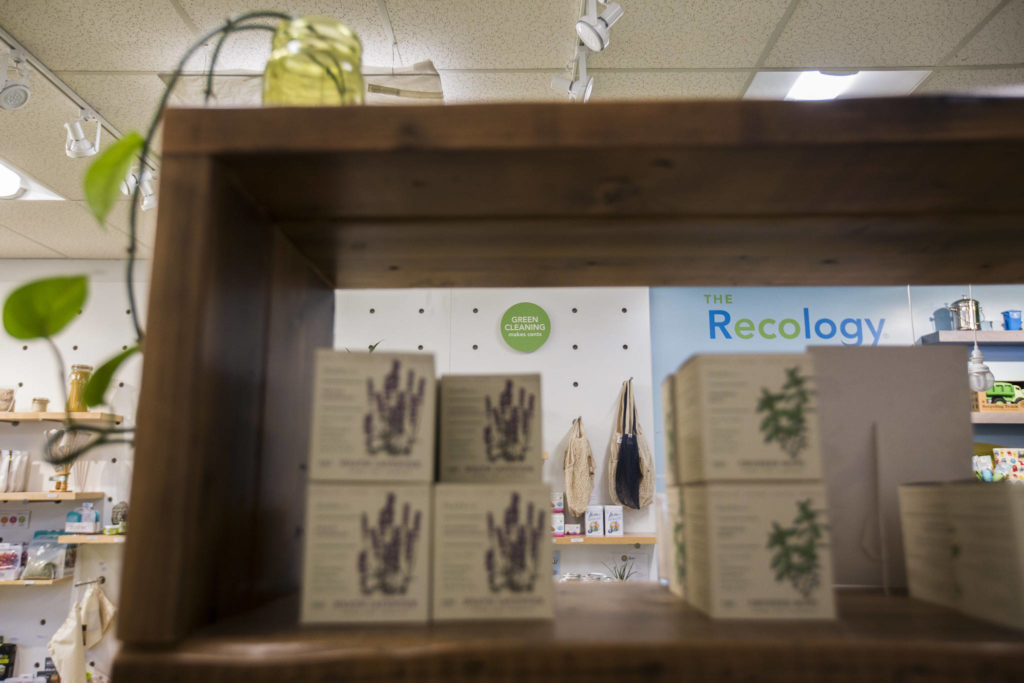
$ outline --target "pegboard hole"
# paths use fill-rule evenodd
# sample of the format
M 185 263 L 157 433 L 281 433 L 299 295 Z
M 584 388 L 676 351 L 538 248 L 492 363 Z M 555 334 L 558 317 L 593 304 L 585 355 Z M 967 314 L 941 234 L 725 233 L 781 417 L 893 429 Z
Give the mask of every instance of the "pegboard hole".
M 116 458 L 112 458 L 111 461 L 112 463 L 116 463 L 117 462 L 117 458 L 115 457 Z
M 90 661 L 89 664 L 89 666 L 95 668 L 95 661 Z
M 425 348 L 424 347 L 423 345 L 418 345 L 417 349 L 421 351 Z
M 426 311 L 422 308 L 419 308 L 418 311 L 419 314 L 422 314 Z
M 79 346 L 75 345 L 71 348 L 73 348 L 73 350 L 77 351 Z
M 572 347 L 573 350 L 578 350 L 578 346 L 577 344 L 573 344 Z
M 40 620 L 40 625 L 44 625 L 46 624 L 46 620 L 45 618 Z
M 574 308 L 571 309 L 571 311 L 573 314 L 578 313 L 578 309 L 574 307 Z
M 626 313 L 628 312 L 628 309 L 625 307 L 624 306 L 621 310 L 621 312 L 625 314 Z
M 475 343 L 472 347 L 473 350 L 478 350 L 478 345 L 476 344 Z
M 23 387 L 23 382 L 18 382 L 18 388 Z
M 118 386 L 120 387 L 124 387 L 124 382 L 119 382 Z
M 623 344 L 622 347 L 624 350 L 628 350 L 628 344 Z
M 127 350 L 128 348 L 128 346 L 127 345 L 123 345 L 122 348 L 122 350 Z
M 131 314 L 131 309 L 126 309 L 126 314 L 129 315 Z
M 40 668 L 40 664 L 39 662 L 35 662 L 34 665 L 35 668 Z
M 27 350 L 28 348 L 28 346 L 27 345 L 23 345 L 23 350 Z
M 472 311 L 475 314 L 479 313 L 478 312 L 478 308 L 473 308 Z
M 578 387 L 579 385 L 578 381 L 574 381 L 572 384 L 573 387 Z
M 112 497 L 109 497 L 107 498 L 108 502 L 112 502 Z
M 369 311 L 370 314 L 374 314 L 375 312 L 375 308 L 370 308 Z

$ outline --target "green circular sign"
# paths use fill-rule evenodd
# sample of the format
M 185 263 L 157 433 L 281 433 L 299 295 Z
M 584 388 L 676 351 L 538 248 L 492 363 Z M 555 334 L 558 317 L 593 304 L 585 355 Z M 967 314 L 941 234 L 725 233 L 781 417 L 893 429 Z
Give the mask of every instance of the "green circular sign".
M 520 302 L 506 310 L 501 319 L 501 334 L 506 343 L 513 349 L 524 352 L 531 352 L 537 350 L 546 342 L 550 334 L 550 320 L 548 314 L 538 305 L 527 302 Z

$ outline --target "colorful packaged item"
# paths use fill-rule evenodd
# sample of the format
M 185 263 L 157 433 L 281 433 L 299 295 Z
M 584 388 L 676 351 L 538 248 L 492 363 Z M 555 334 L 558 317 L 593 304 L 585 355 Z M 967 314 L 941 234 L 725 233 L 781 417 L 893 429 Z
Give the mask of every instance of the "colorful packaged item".
M 623 508 L 619 505 L 604 505 L 604 524 L 605 536 L 623 536 Z
M 92 503 L 86 502 L 78 508 L 67 513 L 64 532 L 73 533 L 90 534 L 99 533 L 102 529 L 98 512 L 94 508 Z
M 551 513 L 551 522 L 552 536 L 557 537 L 561 537 L 565 535 L 565 517 L 563 513 Z
M 588 505 L 585 517 L 585 532 L 587 536 L 603 537 L 605 535 L 604 530 L 604 506 L 600 505 Z
M 24 558 L 24 545 L 20 543 L 0 543 L 0 581 L 11 581 L 18 580 L 21 574 Z

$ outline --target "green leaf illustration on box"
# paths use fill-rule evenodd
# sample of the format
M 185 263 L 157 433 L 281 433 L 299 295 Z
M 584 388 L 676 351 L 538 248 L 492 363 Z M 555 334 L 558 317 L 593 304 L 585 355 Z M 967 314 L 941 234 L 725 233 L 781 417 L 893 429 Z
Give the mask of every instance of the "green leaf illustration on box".
M 674 526 L 673 538 L 676 550 L 675 557 L 676 571 L 681 585 L 685 583 L 686 571 L 686 555 L 685 532 L 685 525 L 681 522 L 677 522 Z
M 811 508 L 812 500 L 797 501 L 798 512 L 790 527 L 784 527 L 774 520 L 768 537 L 767 548 L 774 551 L 772 555 L 771 564 L 777 582 L 789 581 L 805 600 L 820 584 L 820 560 L 818 552 L 821 539 L 826 527 L 818 522 L 818 512 Z
M 383 379 L 382 389 L 378 392 L 373 379 L 367 379 L 367 398 L 369 411 L 364 418 L 364 431 L 367 452 L 372 455 L 381 452 L 391 455 L 409 455 L 416 441 L 417 431 L 422 413 L 421 407 L 425 396 L 425 378 L 417 378 L 415 371 L 410 368 L 405 374 L 405 386 L 401 386 L 402 382 L 401 361 L 394 360 L 390 370 Z
M 533 503 L 528 503 L 525 519 L 520 523 L 520 495 L 513 492 L 509 506 L 505 510 L 503 524 L 496 524 L 492 513 L 488 512 L 487 521 L 489 548 L 485 554 L 485 565 L 487 570 L 489 590 L 494 593 L 506 590 L 516 593 L 533 591 L 540 569 L 539 561 L 541 544 L 549 541 L 547 536 L 549 531 L 543 510 L 535 509 Z
M 499 460 L 510 462 L 523 462 L 529 450 L 534 420 L 536 397 L 521 387 L 516 392 L 513 380 L 507 380 L 503 391 L 499 394 L 496 406 L 490 396 L 485 396 L 485 408 L 487 420 L 483 435 L 488 460 L 492 462 Z
M 396 524 L 395 511 L 395 494 L 389 491 L 384 505 L 379 513 L 376 527 L 371 527 L 366 512 L 362 514 L 361 521 L 362 549 L 358 557 L 358 569 L 360 577 L 360 590 L 363 595 L 378 593 L 386 595 L 405 595 L 413 577 L 416 544 L 420 534 L 422 511 L 417 511 L 413 515 L 409 502 L 403 505 L 401 522 Z
M 809 405 L 812 393 L 808 387 L 808 379 L 800 373 L 800 367 L 786 368 L 786 380 L 779 391 L 772 391 L 766 387 L 762 387 L 756 410 L 760 413 L 765 413 L 760 425 L 766 443 L 776 442 L 791 458 L 795 458 L 807 445 L 807 415 L 810 411 Z

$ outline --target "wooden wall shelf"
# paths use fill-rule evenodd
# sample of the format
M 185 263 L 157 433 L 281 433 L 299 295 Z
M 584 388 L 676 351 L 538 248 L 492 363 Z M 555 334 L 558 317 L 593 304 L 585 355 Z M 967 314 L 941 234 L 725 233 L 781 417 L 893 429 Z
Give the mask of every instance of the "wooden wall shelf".
M 8 413 L 0 413 L 0 423 L 9 423 L 54 422 L 61 423 L 66 419 L 66 414 L 61 412 L 10 412 Z M 115 414 L 98 412 L 73 412 L 69 414 L 73 420 L 92 426 L 118 425 L 123 422 L 123 417 Z
M 1024 345 L 1024 331 L 978 330 L 977 335 L 978 345 Z M 938 331 L 921 337 L 921 344 L 951 343 L 958 344 L 973 344 L 975 339 L 974 331 L 961 331 Z
M 385 678 L 423 664 L 425 678 L 471 678 L 474 672 L 529 666 L 536 680 L 662 678 L 665 671 L 705 678 L 738 660 L 757 673 L 885 668 L 953 672 L 965 680 L 1024 663 L 1019 644 L 988 646 L 968 630 L 934 631 L 920 611 L 905 612 L 897 603 L 873 603 L 857 639 L 838 628 L 795 627 L 782 638 L 774 627 L 754 626 L 750 642 L 705 642 L 708 623 L 681 616 L 681 608 L 658 608 L 664 635 L 653 646 L 632 638 L 631 618 L 648 596 L 618 602 L 616 614 L 586 610 L 585 639 L 543 637 L 551 629 L 567 635 L 561 620 L 541 629 L 530 647 L 482 640 L 488 653 L 440 628 L 408 631 L 410 648 L 386 646 L 357 628 L 307 640 L 282 662 L 274 638 L 244 640 L 245 661 L 189 637 L 273 598 L 294 593 L 299 584 L 313 349 L 333 345 L 334 289 L 356 287 L 864 285 L 1021 282 L 1024 273 L 1007 254 L 1023 253 L 1024 99 L 907 98 L 802 103 L 738 101 L 375 107 L 169 110 L 164 121 L 158 226 L 153 262 L 133 487 L 132 527 L 138 538 L 127 546 L 118 634 L 125 645 L 114 668 L 117 681 L 182 680 L 181 667 L 217 669 L 229 681 L 310 663 L 310 681 L 345 675 Z M 522 625 L 488 625 L 482 632 L 521 634 Z M 431 651 L 426 642 L 451 643 L 444 655 Z M 612 625 L 624 642 L 606 638 Z
M 16 493 L 0 493 L 0 502 L 58 502 L 62 501 L 95 500 L 101 499 L 105 497 L 104 492 L 18 492 Z
M 69 581 L 73 578 L 69 576 L 59 579 L 45 580 L 41 579 L 35 580 L 24 580 L 0 581 L 0 586 L 48 586 L 68 581 Z
M 971 412 L 971 420 L 973 424 L 983 424 L 996 425 L 1000 424 L 1009 425 L 1017 425 L 1024 424 L 1024 411 L 1016 412 L 1012 411 L 1000 412 L 999 411 L 987 412 Z
M 60 537 L 60 543 L 65 544 L 109 545 L 120 545 L 126 542 L 126 535 L 116 535 L 96 534 L 94 535 L 83 534 L 79 535 L 64 535 Z
M 652 545 L 656 543 L 656 536 L 633 536 L 625 535 L 620 537 L 608 536 L 604 537 L 582 536 L 573 536 L 553 537 L 554 545 Z

